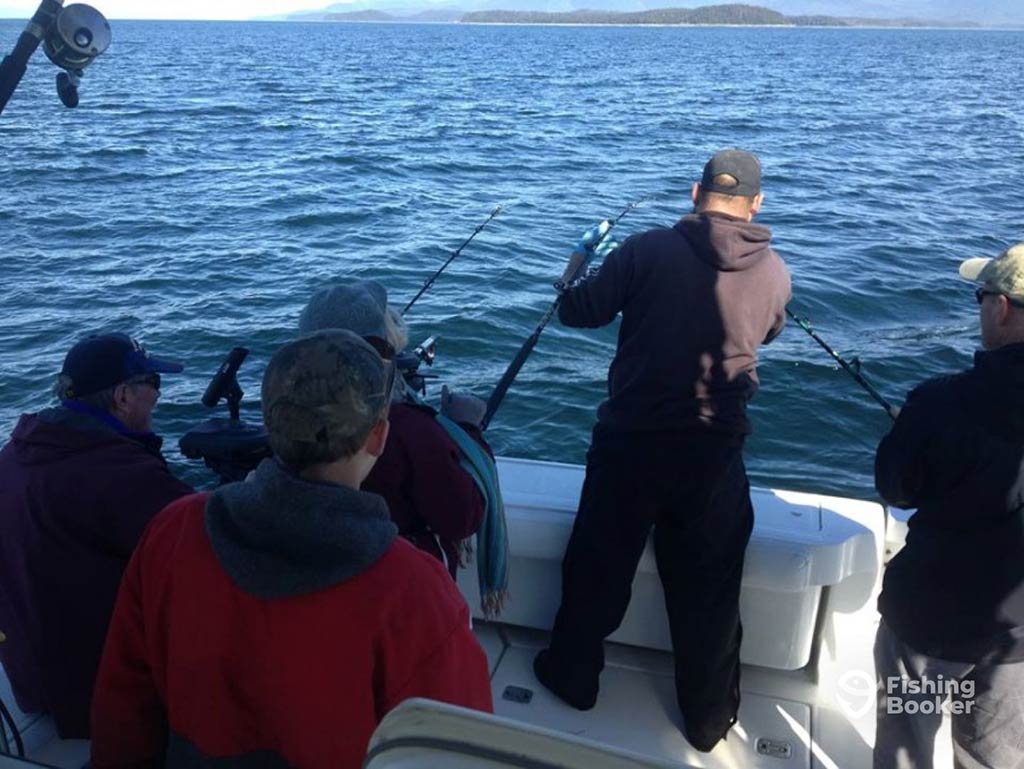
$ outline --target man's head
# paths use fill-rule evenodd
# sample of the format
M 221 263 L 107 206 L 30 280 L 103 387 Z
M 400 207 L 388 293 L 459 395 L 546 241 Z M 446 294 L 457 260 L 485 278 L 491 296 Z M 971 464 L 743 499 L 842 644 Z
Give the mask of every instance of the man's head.
M 386 316 L 388 305 L 386 288 L 378 282 L 369 280 L 346 281 L 315 291 L 299 317 L 299 334 L 306 334 L 327 329 L 346 329 L 362 337 L 375 337 L 386 340 L 387 334 Z
M 293 472 L 306 475 L 323 467 L 340 463 L 351 468 L 352 485 L 359 485 L 383 450 L 388 430 L 387 409 L 394 376 L 394 365 L 384 361 L 371 345 L 353 332 L 341 329 L 328 329 L 305 336 L 282 347 L 269 362 L 262 383 L 262 410 L 271 448 L 280 461 Z
M 980 284 L 976 291 L 976 297 L 979 304 L 982 344 L 985 349 L 992 350 L 1008 344 L 1024 342 L 1024 242 L 1008 248 L 996 258 L 980 258 L 968 259 L 960 265 L 959 274 L 963 278 Z
M 705 165 L 701 181 L 694 183 L 691 193 L 696 212 L 716 211 L 751 221 L 759 211 L 763 201 L 761 190 L 761 167 L 758 158 L 752 154 L 738 149 L 728 149 L 716 153 Z
M 329 329 L 343 329 L 351 331 L 366 340 L 387 360 L 393 359 L 397 351 L 403 350 L 407 341 L 405 324 L 399 313 L 389 306 L 386 289 L 380 283 L 370 280 L 356 280 L 347 282 L 341 282 L 315 292 L 300 315 L 299 332 L 303 335 Z
M 54 393 L 62 400 L 73 400 L 107 411 L 116 417 L 130 430 L 142 432 L 151 430 L 152 413 L 160 393 L 160 373 L 179 373 L 184 370 L 181 364 L 149 355 L 137 341 L 124 333 L 91 334 L 73 346 L 65 358 Z

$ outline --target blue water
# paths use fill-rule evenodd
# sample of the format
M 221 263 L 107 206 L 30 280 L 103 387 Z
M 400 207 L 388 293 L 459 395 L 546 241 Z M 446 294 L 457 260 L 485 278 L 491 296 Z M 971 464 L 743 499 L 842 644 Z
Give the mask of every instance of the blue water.
M 1024 237 L 1024 118 L 1018 95 L 1024 76 L 1024 33 L 990 31 L 476 27 L 425 25 L 117 22 L 112 49 L 87 71 L 80 108 L 66 111 L 53 95 L 53 69 L 40 52 L 0 121 L 0 431 L 6 436 L 20 413 L 43 407 L 66 348 L 86 330 L 117 327 L 138 335 L 152 350 L 188 361 L 186 374 L 167 378 L 156 421 L 176 470 L 198 484 L 210 476 L 177 454 L 177 438 L 207 414 L 198 399 L 225 351 L 238 344 L 253 350 L 240 378 L 247 395 L 244 416 L 257 417 L 259 379 L 269 354 L 292 335 L 299 311 L 313 288 L 334 277 L 381 279 L 402 303 L 499 202 L 512 203 L 417 304 L 410 318 L 414 342 L 434 332 L 442 337 L 436 372 L 453 385 L 486 396 L 549 304 L 568 249 L 584 228 L 646 192 L 656 199 L 623 221 L 619 235 L 670 222 L 689 209 L 688 189 L 710 152 L 727 145 L 758 151 L 766 167 L 764 215 L 794 276 L 794 304 L 838 350 L 863 359 L 864 371 L 896 402 L 920 379 L 967 366 L 977 343 L 977 313 L 969 288 L 954 275 L 960 258 L 995 253 Z M 755 483 L 871 498 L 873 451 L 889 419 L 805 334 L 793 325 L 763 353 L 747 460 Z M 490 428 L 491 443 L 501 454 L 581 462 L 614 347 L 615 328 L 583 332 L 563 328 L 551 324 Z M 10 50 L 23 24 L 0 21 L 0 50 Z

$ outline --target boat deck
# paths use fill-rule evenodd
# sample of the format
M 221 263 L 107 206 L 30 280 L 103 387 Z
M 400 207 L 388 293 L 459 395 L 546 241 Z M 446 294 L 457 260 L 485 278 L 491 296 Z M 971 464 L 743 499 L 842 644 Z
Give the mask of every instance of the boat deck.
M 664 653 L 609 643 L 597 706 L 583 713 L 566 705 L 539 684 L 532 671 L 533 655 L 547 644 L 545 633 L 498 626 L 477 627 L 491 664 L 496 715 L 586 738 L 680 766 L 712 769 L 740 767 L 747 769 L 809 769 L 813 766 L 829 766 L 829 760 L 812 764 L 812 738 L 815 734 L 814 714 L 817 689 L 806 671 L 785 672 L 744 665 L 741 677 L 742 702 L 738 724 L 710 755 L 693 750 L 681 732 L 682 721 L 677 708 L 671 655 Z M 854 733 L 845 735 L 833 765 L 844 767 L 870 767 L 870 747 Z M 510 686 L 533 693 L 527 704 L 507 695 Z

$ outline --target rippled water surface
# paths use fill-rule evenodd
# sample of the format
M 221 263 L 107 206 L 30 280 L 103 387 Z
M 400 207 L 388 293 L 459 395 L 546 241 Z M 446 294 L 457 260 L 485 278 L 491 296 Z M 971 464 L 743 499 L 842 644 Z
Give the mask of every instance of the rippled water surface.
M 673 221 L 688 210 L 688 187 L 714 149 L 739 145 L 760 153 L 766 169 L 764 215 L 794 276 L 793 305 L 841 352 L 862 357 L 865 372 L 896 402 L 921 378 L 968 366 L 977 338 L 976 305 L 954 271 L 961 258 L 994 253 L 1024 237 L 1024 116 L 1018 101 L 1024 74 L 1024 33 L 987 31 L 484 27 L 424 25 L 115 22 L 114 45 L 85 76 L 81 108 L 66 111 L 53 95 L 53 70 L 40 52 L 0 121 L 0 429 L 6 436 L 20 413 L 42 407 L 65 350 L 84 331 L 115 327 L 139 335 L 150 349 L 188 361 L 186 374 L 168 378 L 156 420 L 176 469 L 198 484 L 209 476 L 177 453 L 177 438 L 206 415 L 198 398 L 226 350 L 238 344 L 253 350 L 242 374 L 249 418 L 258 415 L 258 382 L 269 354 L 292 335 L 299 311 L 313 288 L 332 277 L 379 278 L 402 303 L 497 204 L 512 203 L 417 304 L 410 317 L 413 341 L 435 332 L 441 337 L 437 374 L 485 397 L 551 301 L 567 250 L 584 228 L 646 192 L 656 198 L 623 221 L 618 235 Z M 763 352 L 748 463 L 758 484 L 872 497 L 872 454 L 888 418 L 800 329 L 792 326 Z M 614 347 L 615 328 L 583 332 L 563 328 L 551 324 L 491 426 L 491 441 L 501 454 L 581 462 Z M 0 49 L 9 52 L 23 24 L 0 21 Z

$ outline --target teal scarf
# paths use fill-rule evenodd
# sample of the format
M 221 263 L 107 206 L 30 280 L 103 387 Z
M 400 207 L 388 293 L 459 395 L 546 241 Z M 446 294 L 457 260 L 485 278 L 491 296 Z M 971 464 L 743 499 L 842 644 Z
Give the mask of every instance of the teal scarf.
M 476 559 L 482 610 L 485 617 L 489 619 L 499 614 L 507 597 L 508 573 L 508 539 L 504 505 L 500 490 L 496 465 L 487 452 L 456 422 L 438 413 L 435 418 L 459 448 L 463 458 L 461 462 L 462 467 L 474 480 L 485 500 L 485 511 L 482 524 L 476 535 Z

